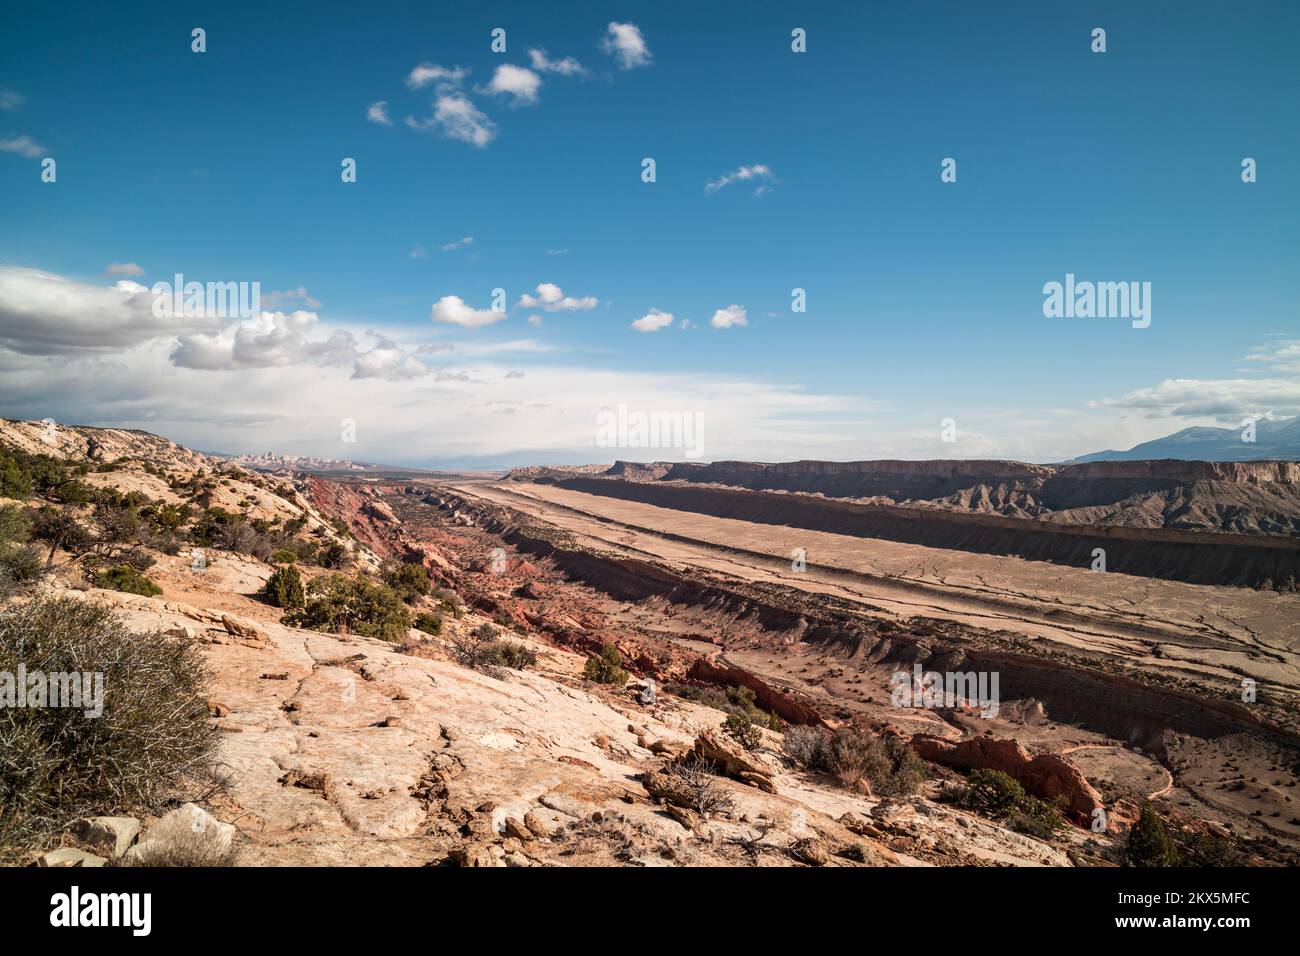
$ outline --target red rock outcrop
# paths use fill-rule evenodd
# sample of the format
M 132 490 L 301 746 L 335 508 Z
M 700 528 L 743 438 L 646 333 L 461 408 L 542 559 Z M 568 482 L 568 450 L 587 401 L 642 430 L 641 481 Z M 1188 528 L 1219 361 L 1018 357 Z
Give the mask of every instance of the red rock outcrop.
M 1064 795 L 1066 807 L 1083 820 L 1090 820 L 1093 809 L 1104 806 L 1101 794 L 1093 787 L 1075 764 L 1065 756 L 1057 753 L 1044 753 L 1033 757 L 1017 740 L 976 737 L 956 742 L 924 734 L 912 736 L 910 745 L 922 758 L 941 765 L 963 770 L 988 769 L 1002 772 L 1016 780 L 1031 794 L 1048 801 Z

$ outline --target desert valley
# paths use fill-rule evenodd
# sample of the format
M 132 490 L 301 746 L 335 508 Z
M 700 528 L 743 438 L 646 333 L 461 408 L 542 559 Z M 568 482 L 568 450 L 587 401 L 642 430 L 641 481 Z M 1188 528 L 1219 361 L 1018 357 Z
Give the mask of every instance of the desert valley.
M 1295 590 L 1300 464 L 1153 461 L 1044 466 L 998 461 L 637 464 L 518 469 L 496 476 L 245 467 L 138 431 L 2 421 L 8 599 L 0 631 L 21 634 L 26 607 L 105 606 L 132 640 L 191 651 L 207 676 L 175 704 L 192 710 L 195 762 L 160 788 L 115 802 L 88 789 L 61 807 L 36 787 L 11 783 L 1 816 L 8 862 L 88 866 L 159 865 L 191 855 L 231 865 L 1021 866 L 1092 867 L 1144 864 L 1132 834 L 1155 829 L 1184 865 L 1294 865 L 1300 844 L 1300 597 Z M 23 749 L 20 728 L 4 755 L 25 780 L 68 772 Z M 194 818 L 202 839 L 173 846 L 177 821 Z

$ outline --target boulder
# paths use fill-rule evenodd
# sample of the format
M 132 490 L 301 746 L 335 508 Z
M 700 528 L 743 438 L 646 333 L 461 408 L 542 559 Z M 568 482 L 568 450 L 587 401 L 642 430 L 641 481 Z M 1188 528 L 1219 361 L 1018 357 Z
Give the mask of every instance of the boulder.
M 738 743 L 709 729 L 697 736 L 694 746 L 694 754 L 718 767 L 720 772 L 727 776 L 769 793 L 775 793 L 776 789 L 770 769 L 756 757 L 748 752 Z
M 126 855 L 135 862 L 146 865 L 153 859 L 175 852 L 183 853 L 187 856 L 207 860 L 219 860 L 231 851 L 236 830 L 233 825 L 219 821 L 195 804 L 189 803 L 166 814 L 153 824 Z
M 62 868 L 67 867 L 102 867 L 108 861 L 103 857 L 76 848 L 61 848 L 45 854 L 38 860 L 38 865 L 42 867 Z
M 120 858 L 131 846 L 141 831 L 141 824 L 138 819 L 131 817 L 98 816 L 79 820 L 73 827 L 73 835 L 82 842 L 107 852 L 111 858 Z

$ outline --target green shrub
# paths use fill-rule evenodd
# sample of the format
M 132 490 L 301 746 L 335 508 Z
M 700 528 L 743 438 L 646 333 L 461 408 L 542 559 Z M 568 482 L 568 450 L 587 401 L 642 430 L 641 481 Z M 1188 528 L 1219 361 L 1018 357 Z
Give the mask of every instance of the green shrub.
M 535 651 L 523 643 L 510 641 L 499 641 L 498 648 L 498 659 L 503 666 L 517 670 L 522 670 L 535 665 L 537 661 L 537 655 Z
M 329 569 L 342 569 L 347 567 L 351 560 L 351 555 L 347 548 L 339 542 L 331 542 L 318 550 L 314 558 L 315 562 L 321 567 Z
M 411 615 L 398 593 L 359 574 L 351 578 L 340 573 L 315 578 L 308 586 L 304 607 L 289 611 L 283 622 L 293 626 L 378 638 L 395 642 L 406 639 L 411 623 Z
M 93 575 L 92 581 L 95 587 L 148 596 L 156 596 L 163 593 L 162 589 L 140 571 L 128 564 L 117 564 L 109 567 Z
M 301 577 L 296 568 L 291 565 L 286 565 L 275 570 L 268 579 L 263 590 L 264 596 L 271 605 L 282 608 L 302 608 L 306 600 L 306 594 Z
M 670 683 L 664 686 L 665 692 L 712 707 L 725 713 L 748 716 L 754 723 L 775 731 L 780 731 L 782 727 L 781 719 L 775 714 L 764 710 L 756 704 L 756 693 L 748 687 L 732 685 L 724 688 L 676 683 Z
M 271 555 L 271 561 L 276 564 L 293 565 L 298 559 L 298 555 L 295 551 L 288 548 L 278 548 L 273 551 Z
M 35 845 L 79 816 L 157 810 L 170 798 L 194 799 L 213 786 L 217 741 L 207 708 L 209 672 L 196 645 L 188 639 L 162 634 L 143 636 L 130 631 L 121 617 L 103 603 L 62 597 L 42 598 L 0 610 L 0 672 L 14 674 L 21 662 L 29 674 L 102 674 L 102 715 L 87 717 L 89 707 L 0 707 L 0 846 Z
M 621 658 L 617 647 L 612 643 L 605 643 L 599 655 L 589 658 L 584 666 L 584 678 L 599 683 L 623 685 L 628 681 L 629 674 L 621 665 Z
M 749 751 L 757 750 L 761 746 L 762 736 L 760 728 L 756 726 L 747 714 L 732 714 L 727 716 L 722 725 L 723 731 L 733 738 L 745 749 Z
M 405 563 L 386 567 L 383 575 L 385 583 L 390 587 L 399 592 L 408 603 L 415 603 L 419 598 L 431 594 L 431 585 L 427 569 L 423 564 Z
M 427 612 L 422 612 L 417 614 L 413 625 L 416 629 L 431 635 L 437 635 L 441 633 L 443 622 L 442 617 L 436 614 Z
M 1060 802 L 1049 803 L 1026 793 L 1020 783 L 1004 772 L 988 769 L 976 769 L 971 772 L 964 786 L 950 796 L 960 806 L 1005 822 L 1011 829 L 1046 840 L 1067 826 Z
M 1176 846 L 1160 816 L 1148 802 L 1143 806 L 1139 819 L 1130 829 L 1125 850 L 1125 865 L 1132 867 L 1176 867 L 1180 861 Z

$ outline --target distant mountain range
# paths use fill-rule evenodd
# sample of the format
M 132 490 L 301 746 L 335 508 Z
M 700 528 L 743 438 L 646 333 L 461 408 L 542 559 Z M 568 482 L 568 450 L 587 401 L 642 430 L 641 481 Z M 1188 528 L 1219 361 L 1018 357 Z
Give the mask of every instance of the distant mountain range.
M 1300 460 L 1300 415 L 1292 418 L 1269 421 L 1261 420 L 1255 425 L 1255 442 L 1244 441 L 1242 428 L 1190 427 L 1165 437 L 1142 443 L 1126 451 L 1108 450 L 1089 454 L 1073 459 L 1071 463 L 1168 459 L 1219 461 Z

